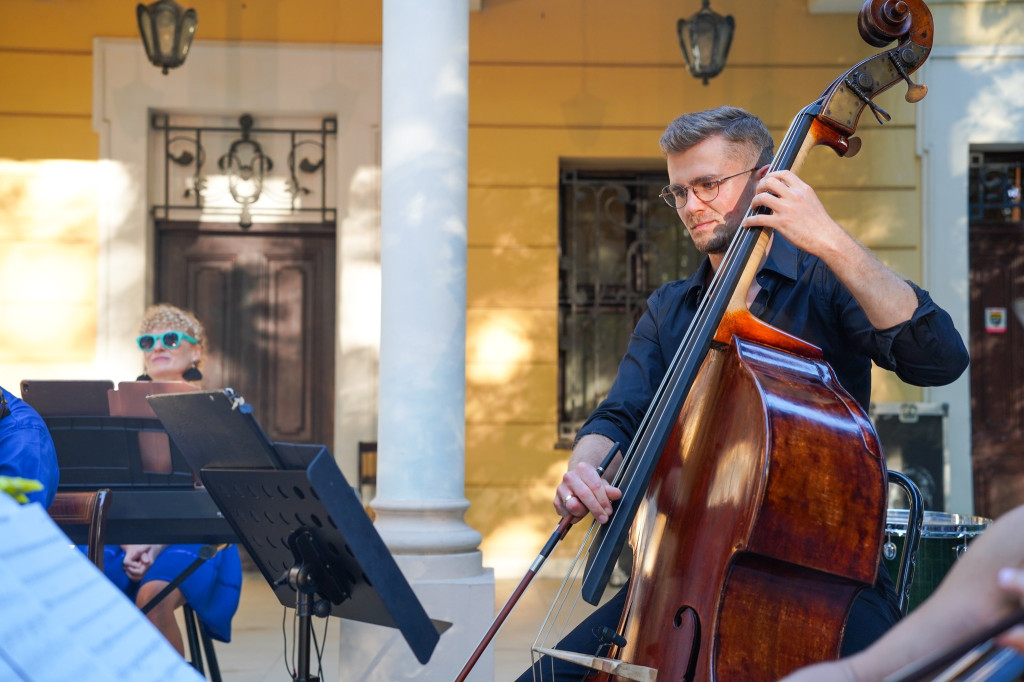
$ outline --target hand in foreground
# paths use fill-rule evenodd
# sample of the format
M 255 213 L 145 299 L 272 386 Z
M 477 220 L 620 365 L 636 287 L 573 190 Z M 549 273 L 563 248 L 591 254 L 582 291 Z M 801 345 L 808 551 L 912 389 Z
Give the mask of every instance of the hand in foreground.
M 570 515 L 578 520 L 591 513 L 599 523 L 607 523 L 613 510 L 612 503 L 621 498 L 622 494 L 620 490 L 603 479 L 597 472 L 596 467 L 588 462 L 579 462 L 570 468 L 563 476 L 562 483 L 557 487 L 554 502 L 555 510 L 562 516 Z
M 162 545 L 124 545 L 125 555 L 123 562 L 123 569 L 130 580 L 137 582 L 140 581 L 157 557 L 164 546 Z
M 1024 570 L 1017 568 L 1004 568 L 998 572 L 998 582 L 1000 587 L 1009 594 L 1017 596 L 1024 606 Z M 1024 654 L 1024 626 L 1016 626 L 997 638 L 1001 645 L 1013 647 Z

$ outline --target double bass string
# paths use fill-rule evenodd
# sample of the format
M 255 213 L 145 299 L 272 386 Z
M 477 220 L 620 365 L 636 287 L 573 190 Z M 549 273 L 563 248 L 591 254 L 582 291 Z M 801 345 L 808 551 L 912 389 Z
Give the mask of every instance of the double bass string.
M 731 242 L 721 267 L 714 277 L 661 382 L 652 399 L 651 406 L 645 414 L 627 451 L 614 483 L 624 492 L 609 522 L 598 529 L 583 580 L 583 599 L 596 606 L 600 599 L 652 476 L 660 455 L 666 446 L 676 419 L 714 338 L 725 312 L 725 308 L 762 233 L 762 228 L 740 228 Z M 795 118 L 770 166 L 774 170 L 794 167 L 801 158 L 801 149 L 794 141 L 805 139 L 816 111 L 816 104 L 804 108 Z
M 579 604 L 581 593 L 572 587 L 579 581 L 584 562 L 580 560 L 589 550 L 595 536 L 598 525 L 596 521 L 592 521 L 575 556 L 543 621 L 531 648 L 531 653 L 534 658 L 532 662 L 536 664 L 537 650 L 542 647 L 544 642 L 550 642 L 553 649 L 555 644 L 573 625 L 571 620 Z

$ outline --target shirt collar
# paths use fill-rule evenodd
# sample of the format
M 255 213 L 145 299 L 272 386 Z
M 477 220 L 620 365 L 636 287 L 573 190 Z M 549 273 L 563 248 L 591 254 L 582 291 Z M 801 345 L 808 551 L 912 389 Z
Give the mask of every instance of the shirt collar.
M 761 271 L 768 270 L 793 281 L 797 280 L 799 253 L 798 249 L 776 232 L 772 241 L 770 250 Z M 698 302 L 704 295 L 707 280 L 710 274 L 710 259 L 705 255 L 694 275 L 689 278 L 691 285 L 684 294 L 684 298 L 694 297 Z
M 683 296 L 684 300 L 689 298 L 698 303 L 703 298 L 707 280 L 710 278 L 711 269 L 709 258 L 705 255 L 695 273 L 687 280 L 690 284 Z

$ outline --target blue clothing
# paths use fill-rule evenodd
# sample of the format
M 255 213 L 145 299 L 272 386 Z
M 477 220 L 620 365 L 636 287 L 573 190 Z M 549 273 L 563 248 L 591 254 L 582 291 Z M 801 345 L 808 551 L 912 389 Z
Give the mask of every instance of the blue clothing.
M 970 357 L 948 314 L 933 302 L 927 292 L 910 283 L 920 303 L 910 320 L 888 329 L 875 330 L 850 292 L 820 259 L 798 250 L 776 232 L 767 258 L 756 278 L 761 288 L 749 310 L 758 318 L 821 348 L 842 386 L 867 410 L 870 400 L 872 360 L 881 367 L 893 371 L 905 382 L 922 387 L 951 383 L 965 371 Z M 608 396 L 589 417 L 576 437 L 598 432 L 626 446 L 630 442 L 700 304 L 710 272 L 710 262 L 706 257 L 694 276 L 661 286 L 648 300 L 648 308 L 636 326 Z
M 211 637 L 226 642 L 230 641 L 232 619 L 239 605 L 242 575 L 239 553 L 237 547 L 232 545 L 205 562 L 179 586 L 188 603 L 195 612 Z M 157 557 L 139 583 L 131 582 L 122 567 L 125 555 L 124 549 L 115 545 L 106 545 L 104 553 L 104 573 L 114 584 L 134 600 L 140 584 L 156 580 L 171 582 L 197 558 L 201 545 L 168 545 Z
M 30 502 L 38 502 L 48 509 L 57 491 L 59 472 L 54 444 L 44 420 L 29 404 L 0 387 L 10 413 L 0 420 L 0 475 L 37 480 L 43 485 L 43 490 L 26 494 Z

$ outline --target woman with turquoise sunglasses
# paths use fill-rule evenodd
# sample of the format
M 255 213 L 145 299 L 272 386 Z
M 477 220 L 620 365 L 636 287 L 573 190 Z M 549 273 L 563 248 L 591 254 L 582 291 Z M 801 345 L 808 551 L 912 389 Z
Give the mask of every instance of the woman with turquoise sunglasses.
M 192 313 L 168 304 L 158 304 L 147 309 L 140 325 L 140 335 L 135 339 L 142 352 L 146 373 L 139 377 L 140 380 L 167 381 L 185 381 L 196 383 L 203 378 L 200 369 L 205 347 L 205 336 L 203 326 Z
M 179 652 L 184 653 L 183 639 L 173 612 L 187 602 L 198 615 L 202 625 L 210 636 L 221 641 L 230 641 L 231 622 L 239 603 L 242 575 L 238 547 L 230 546 L 211 557 L 147 613 L 147 617 Z M 198 387 L 202 376 L 200 369 L 205 348 L 205 332 L 203 326 L 192 313 L 168 304 L 151 306 L 144 314 L 136 341 L 142 353 L 146 373 L 137 378 L 141 381 L 186 381 Z M 121 546 L 111 545 L 105 548 L 104 566 L 107 577 L 141 607 L 146 604 L 195 561 L 202 546 L 197 544 L 174 545 L 138 544 Z

